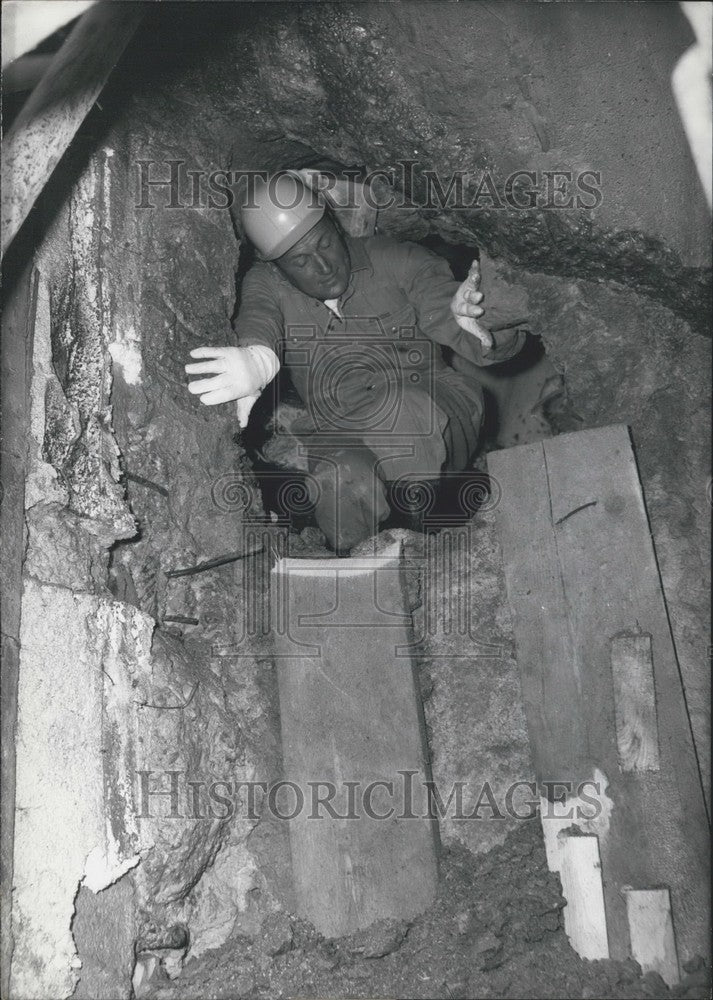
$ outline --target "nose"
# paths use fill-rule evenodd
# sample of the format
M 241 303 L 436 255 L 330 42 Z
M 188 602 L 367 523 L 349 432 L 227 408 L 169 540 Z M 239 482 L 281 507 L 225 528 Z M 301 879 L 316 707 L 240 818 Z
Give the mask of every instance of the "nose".
M 328 259 L 321 254 L 317 253 L 314 256 L 314 267 L 316 272 L 320 275 L 325 276 L 331 273 L 333 269 L 331 264 Z

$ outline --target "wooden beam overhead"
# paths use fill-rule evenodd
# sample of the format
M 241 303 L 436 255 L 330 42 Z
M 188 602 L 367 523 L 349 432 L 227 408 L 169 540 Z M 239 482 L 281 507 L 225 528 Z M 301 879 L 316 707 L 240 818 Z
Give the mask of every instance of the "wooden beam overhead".
M 2 256 L 6 251 L 103 88 L 143 15 L 144 3 L 109 3 L 96 4 L 84 14 L 38 84 L 2 142 Z

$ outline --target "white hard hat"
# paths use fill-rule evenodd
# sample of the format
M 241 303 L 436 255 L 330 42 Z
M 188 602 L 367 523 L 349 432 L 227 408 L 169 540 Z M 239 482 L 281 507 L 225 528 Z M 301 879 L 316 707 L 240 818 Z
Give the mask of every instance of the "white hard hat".
M 306 184 L 296 172 L 285 171 L 271 176 L 266 180 L 257 177 L 254 189 L 254 198 L 251 204 L 242 206 L 240 213 L 243 230 L 264 260 L 274 260 L 280 257 L 292 247 L 320 221 L 325 212 L 325 201 Z

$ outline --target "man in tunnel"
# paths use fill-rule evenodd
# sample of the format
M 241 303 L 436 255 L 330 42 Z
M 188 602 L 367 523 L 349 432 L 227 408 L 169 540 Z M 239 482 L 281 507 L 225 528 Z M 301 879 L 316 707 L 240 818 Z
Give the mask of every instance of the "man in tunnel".
M 186 365 L 187 374 L 205 376 L 188 384 L 206 406 L 237 400 L 238 420 L 245 427 L 252 406 L 283 364 L 309 412 L 291 428 L 306 449 L 315 497 L 315 517 L 331 546 L 342 555 L 375 532 L 394 510 L 405 511 L 416 484 L 427 484 L 431 492 L 444 473 L 466 470 L 477 449 L 483 418 L 483 395 L 480 383 L 455 371 L 443 359 L 444 346 L 479 367 L 507 360 L 521 349 L 525 335 L 487 302 L 483 307 L 478 266 L 475 261 L 465 282 L 456 282 L 445 260 L 418 245 L 377 236 L 356 239 L 346 235 L 323 197 L 305 185 L 300 176 L 286 171 L 258 184 L 252 201 L 241 209 L 242 229 L 256 250 L 258 261 L 245 275 L 236 327 L 239 346 L 201 347 L 190 352 L 195 361 Z

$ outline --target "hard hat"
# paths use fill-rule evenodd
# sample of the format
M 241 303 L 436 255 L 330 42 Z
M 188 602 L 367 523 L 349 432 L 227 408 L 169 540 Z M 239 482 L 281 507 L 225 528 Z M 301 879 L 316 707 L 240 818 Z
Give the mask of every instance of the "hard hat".
M 264 260 L 276 260 L 292 247 L 318 223 L 325 213 L 325 203 L 302 179 L 295 171 L 271 175 L 267 180 L 256 178 L 252 203 L 241 207 L 240 216 L 244 231 Z

